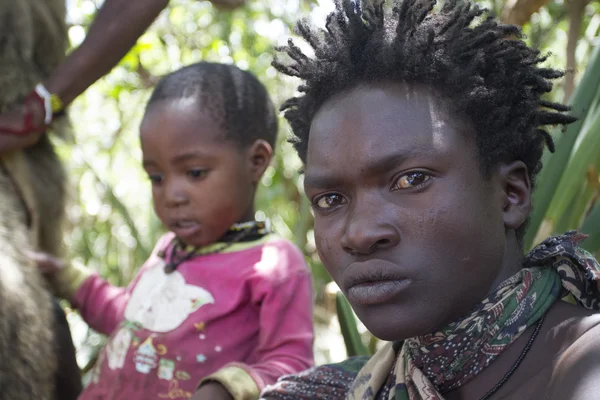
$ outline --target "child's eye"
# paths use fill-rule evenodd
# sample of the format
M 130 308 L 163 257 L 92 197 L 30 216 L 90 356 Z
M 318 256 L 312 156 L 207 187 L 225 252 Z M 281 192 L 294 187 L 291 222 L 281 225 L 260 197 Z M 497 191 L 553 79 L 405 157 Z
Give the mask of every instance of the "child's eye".
M 400 176 L 393 185 L 392 190 L 408 189 L 422 186 L 426 182 L 433 178 L 432 176 L 424 172 L 420 171 L 411 171 Z
M 318 210 L 323 211 L 330 210 L 336 207 L 347 203 L 347 200 L 341 194 L 329 193 L 331 194 L 326 194 L 316 198 L 313 201 L 313 207 Z
M 159 174 L 149 174 L 148 177 L 152 184 L 158 184 L 162 182 L 163 176 Z
M 192 169 L 188 171 L 188 175 L 192 177 L 193 178 L 201 178 L 205 176 L 208 172 L 208 170 L 204 169 Z

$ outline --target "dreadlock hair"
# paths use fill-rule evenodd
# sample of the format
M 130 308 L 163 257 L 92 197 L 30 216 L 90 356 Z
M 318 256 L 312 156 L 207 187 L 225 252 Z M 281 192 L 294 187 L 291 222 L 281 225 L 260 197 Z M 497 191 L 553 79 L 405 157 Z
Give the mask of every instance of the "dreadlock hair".
M 390 81 L 425 86 L 441 96 L 445 103 L 465 121 L 474 133 L 482 172 L 488 177 L 493 167 L 503 161 L 520 160 L 526 164 L 532 183 L 540 169 L 544 143 L 554 152 L 554 143 L 545 126 L 575 122 L 575 118 L 565 113 L 569 107 L 543 100 L 540 96 L 552 90 L 551 80 L 561 77 L 564 73 L 551 69 L 538 67 L 546 58 L 520 40 L 512 40 L 513 36 L 520 38 L 520 29 L 515 26 L 501 24 L 490 16 L 477 24 L 472 22 L 485 11 L 465 0 L 451 0 L 438 11 L 433 11 L 437 0 L 396 0 L 392 12 L 385 8 L 385 0 L 335 0 L 335 11 L 328 16 L 325 29 L 316 29 L 306 20 L 299 21 L 296 30 L 314 50 L 314 57 L 307 56 L 290 39 L 287 46 L 277 49 L 291 57 L 291 63 L 273 62 L 274 67 L 285 74 L 301 78 L 304 83 L 297 90 L 302 94 L 286 101 L 281 108 L 292 127 L 294 136 L 291 140 L 302 161 L 306 162 L 307 144 L 312 120 L 323 103 L 336 94 L 362 84 Z
M 243 147 L 249 146 L 257 140 L 262 139 L 268 142 L 274 149 L 278 130 L 278 121 L 273 104 L 265 88 L 255 76 L 233 65 L 204 62 L 200 62 L 185 67 L 163 77 L 156 86 L 146 108 L 160 101 L 193 98 L 198 99 L 200 109 L 209 113 L 227 132 L 226 139 L 231 140 Z

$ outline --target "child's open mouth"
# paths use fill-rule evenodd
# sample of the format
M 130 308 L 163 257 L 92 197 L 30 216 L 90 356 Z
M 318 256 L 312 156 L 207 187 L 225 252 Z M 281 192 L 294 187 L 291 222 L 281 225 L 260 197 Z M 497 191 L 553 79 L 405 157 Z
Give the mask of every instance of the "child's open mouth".
M 201 225 L 198 222 L 189 220 L 182 220 L 173 222 L 170 227 L 173 232 L 179 237 L 183 239 L 192 237 L 196 235 L 200 230 Z

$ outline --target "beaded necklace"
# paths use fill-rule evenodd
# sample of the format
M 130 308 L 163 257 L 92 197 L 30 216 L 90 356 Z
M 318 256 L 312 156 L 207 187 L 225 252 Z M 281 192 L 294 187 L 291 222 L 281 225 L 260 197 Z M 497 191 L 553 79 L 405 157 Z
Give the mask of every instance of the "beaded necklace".
M 187 245 L 178 238 L 175 238 L 165 267 L 165 272 L 168 274 L 176 270 L 178 266 L 194 257 L 220 253 L 234 244 L 250 239 L 253 240 L 264 236 L 270 232 L 265 222 L 251 221 L 234 224 L 222 237 L 218 242 L 222 242 L 220 246 L 211 249 L 207 251 L 202 251 L 203 247 L 194 246 L 190 251 L 186 250 Z M 165 252 L 160 252 L 159 256 L 166 258 Z
M 540 330 L 544 320 L 545 314 L 539 319 L 536 325 L 535 329 L 527 344 L 523 350 L 520 355 L 511 368 L 495 386 L 483 396 L 480 400 L 487 400 L 501 388 L 515 372 L 531 348 Z

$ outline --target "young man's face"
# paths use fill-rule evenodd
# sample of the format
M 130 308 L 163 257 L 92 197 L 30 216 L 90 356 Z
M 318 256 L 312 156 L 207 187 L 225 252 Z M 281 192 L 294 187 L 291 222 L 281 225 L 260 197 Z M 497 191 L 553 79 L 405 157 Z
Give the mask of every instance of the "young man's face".
M 149 107 L 141 126 L 141 140 L 144 167 L 152 182 L 155 211 L 164 225 L 188 245 L 203 246 L 215 242 L 236 222 L 253 219 L 253 199 L 255 185 L 263 170 L 257 174 L 250 164 L 251 150 L 242 150 L 234 143 L 226 139 L 226 133 L 223 127 L 207 114 L 200 111 L 200 106 L 193 100 L 183 99 L 175 101 L 162 101 Z
M 451 120 L 429 92 L 396 84 L 361 86 L 331 99 L 323 105 L 313 120 L 309 138 L 304 188 L 315 209 L 315 233 L 318 252 L 326 268 L 348 298 L 358 316 L 375 335 L 386 340 L 399 340 L 431 332 L 467 313 L 484 298 L 499 276 L 506 250 L 506 229 L 503 217 L 506 197 L 497 179 L 484 180 L 477 157 L 474 137 Z

